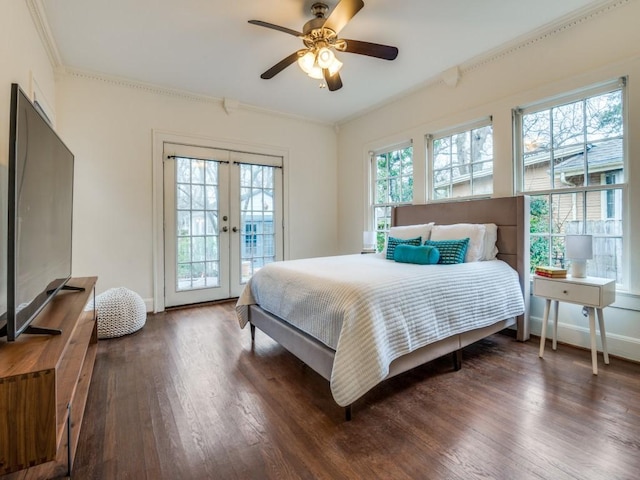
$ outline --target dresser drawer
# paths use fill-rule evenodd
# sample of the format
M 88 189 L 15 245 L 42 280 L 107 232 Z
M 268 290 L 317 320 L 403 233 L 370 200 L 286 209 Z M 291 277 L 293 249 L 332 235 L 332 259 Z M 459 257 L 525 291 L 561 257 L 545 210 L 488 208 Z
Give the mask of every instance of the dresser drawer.
M 598 307 L 600 304 L 600 288 L 595 286 L 535 278 L 533 291 L 534 295 L 566 302 Z

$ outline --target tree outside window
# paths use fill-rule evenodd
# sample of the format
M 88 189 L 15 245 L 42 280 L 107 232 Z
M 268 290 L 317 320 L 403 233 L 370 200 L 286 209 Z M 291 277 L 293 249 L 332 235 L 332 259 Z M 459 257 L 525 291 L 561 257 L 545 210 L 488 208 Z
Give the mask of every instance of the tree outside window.
M 490 195 L 493 191 L 493 133 L 491 120 L 488 119 L 473 126 L 467 126 L 455 131 L 427 137 L 428 151 L 432 167 L 432 198 L 438 200 L 485 195 Z

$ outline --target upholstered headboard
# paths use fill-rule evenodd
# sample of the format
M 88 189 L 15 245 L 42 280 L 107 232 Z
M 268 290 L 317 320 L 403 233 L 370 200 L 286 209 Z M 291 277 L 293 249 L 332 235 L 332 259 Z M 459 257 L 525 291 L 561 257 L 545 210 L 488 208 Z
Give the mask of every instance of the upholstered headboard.
M 491 199 L 472 200 L 403 206 L 395 207 L 392 213 L 392 225 L 396 226 L 418 224 L 432 222 L 443 225 L 459 223 L 495 223 L 498 227 L 498 236 L 497 245 L 499 252 L 497 257 L 512 266 L 518 273 L 525 303 L 525 313 L 518 320 L 518 340 L 526 341 L 529 337 L 529 321 L 528 323 L 530 274 L 529 259 L 529 234 L 530 230 L 529 215 L 529 196 L 517 196 Z

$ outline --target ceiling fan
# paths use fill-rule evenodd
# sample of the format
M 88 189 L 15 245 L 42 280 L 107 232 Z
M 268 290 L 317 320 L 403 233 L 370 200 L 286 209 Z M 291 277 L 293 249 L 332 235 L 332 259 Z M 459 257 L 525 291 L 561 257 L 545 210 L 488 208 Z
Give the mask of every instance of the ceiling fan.
M 305 23 L 301 32 L 259 20 L 248 20 L 252 24 L 273 29 L 299 37 L 306 47 L 293 53 L 276 64 L 261 75 L 261 79 L 270 79 L 292 64 L 298 62 L 300 68 L 312 78 L 323 80 L 330 91 L 339 90 L 343 85 L 339 73 L 342 63 L 336 57 L 333 50 L 370 56 L 387 60 L 393 60 L 399 55 L 396 47 L 361 41 L 338 38 L 338 34 L 364 5 L 363 0 L 340 0 L 327 19 L 325 16 L 329 9 L 325 3 L 316 2 L 310 8 L 315 18 Z

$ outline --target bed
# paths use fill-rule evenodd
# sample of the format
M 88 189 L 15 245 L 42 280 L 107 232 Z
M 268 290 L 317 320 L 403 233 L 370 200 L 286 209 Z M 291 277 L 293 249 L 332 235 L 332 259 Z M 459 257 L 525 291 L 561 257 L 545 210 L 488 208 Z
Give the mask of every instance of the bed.
M 497 256 L 495 260 L 457 265 L 401 265 L 380 255 L 351 255 L 279 262 L 258 271 L 246 286 L 236 305 L 240 326 L 250 325 L 253 340 L 256 327 L 269 336 L 330 382 L 333 397 L 338 405 L 345 407 L 346 418 L 351 419 L 351 405 L 373 387 L 382 381 L 447 354 L 453 355 L 455 369 L 461 368 L 462 348 L 506 328 L 516 328 L 516 338 L 522 342 L 529 338 L 528 312 L 529 288 L 529 199 L 525 196 L 396 207 L 392 213 L 392 226 L 398 227 L 432 223 L 443 225 L 468 223 L 497 225 Z M 284 298 L 300 300 L 295 308 L 285 305 Z M 327 291 L 317 289 L 315 284 L 328 279 Z M 329 327 L 327 317 L 342 319 Z

